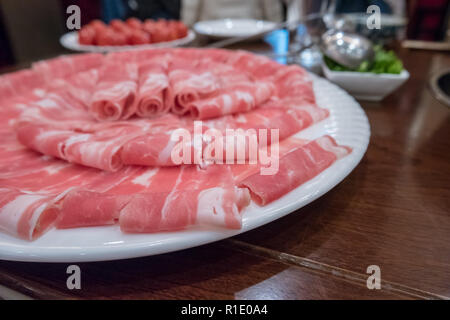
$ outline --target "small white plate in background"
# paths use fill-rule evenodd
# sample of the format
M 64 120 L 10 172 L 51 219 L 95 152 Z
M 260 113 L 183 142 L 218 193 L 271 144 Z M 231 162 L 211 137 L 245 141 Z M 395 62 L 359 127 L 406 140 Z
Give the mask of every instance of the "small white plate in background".
M 272 29 L 276 26 L 275 22 L 251 19 L 221 19 L 217 20 L 202 21 L 198 22 L 194 25 L 194 30 L 199 34 L 200 34 L 212 37 L 220 38 L 239 37 L 250 36 L 257 33 L 267 31 Z

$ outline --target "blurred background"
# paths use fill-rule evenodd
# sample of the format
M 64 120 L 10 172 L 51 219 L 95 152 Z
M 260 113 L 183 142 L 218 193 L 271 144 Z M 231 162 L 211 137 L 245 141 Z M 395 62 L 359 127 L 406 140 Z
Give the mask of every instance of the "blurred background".
M 76 4 L 81 8 L 81 26 L 95 19 L 100 19 L 106 22 L 116 18 L 123 19 L 130 17 L 158 19 L 179 19 L 189 26 L 199 21 L 226 18 L 249 18 L 273 21 L 293 21 L 310 13 L 320 11 L 326 1 L 328 13 L 360 13 L 365 15 L 367 7 L 372 4 L 378 5 L 383 13 L 405 18 L 407 24 L 400 30 L 394 27 L 392 37 L 398 40 L 408 39 L 440 42 L 450 40 L 450 34 L 448 30 L 449 0 L 375 0 L 371 1 L 357 0 L 343 0 L 331 1 L 308 0 L 142 0 L 0 0 L 0 69 L 13 65 L 19 65 L 54 56 L 66 52 L 59 43 L 60 36 L 68 31 L 65 25 L 68 15 L 65 10 L 69 5 Z M 384 28 L 384 32 L 389 32 L 389 28 Z

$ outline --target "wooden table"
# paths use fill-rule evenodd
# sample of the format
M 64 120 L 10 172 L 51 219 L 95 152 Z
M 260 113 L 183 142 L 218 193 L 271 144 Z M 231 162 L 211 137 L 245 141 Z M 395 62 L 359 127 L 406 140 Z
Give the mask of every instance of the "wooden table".
M 82 290 L 68 290 L 66 284 L 68 264 L 48 264 L 0 262 L 0 284 L 33 298 L 204 299 L 381 299 L 450 298 L 450 109 L 433 99 L 427 85 L 430 74 L 450 66 L 450 56 L 433 52 L 400 50 L 399 53 L 411 75 L 410 80 L 400 89 L 380 103 L 361 102 L 370 120 L 372 135 L 367 153 L 360 164 L 345 180 L 326 195 L 307 206 L 275 222 L 234 238 L 192 249 L 151 257 L 108 262 L 78 264 L 82 271 Z M 369 290 L 366 285 L 368 265 L 379 265 L 381 272 L 381 290 Z

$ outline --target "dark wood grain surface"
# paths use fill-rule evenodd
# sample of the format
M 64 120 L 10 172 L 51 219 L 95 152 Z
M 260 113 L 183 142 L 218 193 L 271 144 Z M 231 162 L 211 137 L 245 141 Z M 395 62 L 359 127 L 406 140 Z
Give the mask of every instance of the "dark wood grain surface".
M 34 298 L 167 299 L 420 299 L 450 298 L 450 109 L 442 105 L 433 98 L 426 82 L 432 73 L 450 67 L 450 56 L 444 53 L 398 50 L 411 77 L 407 83 L 380 103 L 360 102 L 369 117 L 372 135 L 367 153 L 360 164 L 345 180 L 326 195 L 307 206 L 275 222 L 242 235 L 213 244 L 158 256 L 120 261 L 78 264 L 82 271 L 82 290 L 68 290 L 66 284 L 68 264 L 43 264 L 0 261 L 0 284 Z M 378 265 L 381 270 L 381 290 L 369 290 L 366 286 L 366 270 L 369 265 Z

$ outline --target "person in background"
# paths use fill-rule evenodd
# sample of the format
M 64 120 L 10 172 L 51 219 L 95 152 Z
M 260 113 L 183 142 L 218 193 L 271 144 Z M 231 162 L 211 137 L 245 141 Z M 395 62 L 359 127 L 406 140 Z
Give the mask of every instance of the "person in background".
M 171 19 L 180 20 L 180 14 L 181 0 L 129 0 L 125 1 L 128 7 L 129 11 L 129 15 L 136 17 L 142 20 L 147 19 L 154 19 L 156 20 L 162 18 L 162 19 L 173 20 Z
M 181 13 L 181 17 L 184 23 L 188 25 L 193 25 L 196 21 L 229 18 L 248 18 L 275 21 L 279 22 L 283 20 L 283 9 L 281 1 L 275 0 L 199 0 L 182 0 Z
M 148 19 L 152 19 L 156 20 L 160 18 L 170 20 L 180 20 L 180 0 L 101 0 L 101 16 L 103 21 L 107 23 L 114 19 L 124 20 L 129 17 L 135 17 L 143 20 Z
M 101 6 L 102 20 L 107 23 L 114 19 L 123 19 L 125 18 L 127 13 L 127 9 L 125 4 L 123 0 L 101 0 Z

